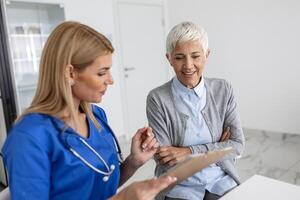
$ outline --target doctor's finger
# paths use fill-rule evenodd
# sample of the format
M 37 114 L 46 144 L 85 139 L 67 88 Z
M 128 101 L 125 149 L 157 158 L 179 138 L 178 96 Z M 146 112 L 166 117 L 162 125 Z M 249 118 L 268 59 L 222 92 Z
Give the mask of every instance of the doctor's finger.
M 140 140 L 142 136 L 142 133 L 146 131 L 144 130 L 147 130 L 147 127 L 143 127 L 143 128 L 138 129 L 136 133 L 134 135 L 132 139 L 135 140 Z
M 148 128 L 147 131 L 144 132 L 143 135 L 146 135 L 146 139 L 143 141 L 142 146 L 143 149 L 148 148 L 150 148 L 147 146 L 149 146 L 151 142 L 154 138 L 154 134 L 152 133 L 152 129 L 150 128 Z
M 147 145 L 144 150 L 146 150 L 157 149 L 158 145 L 159 145 L 156 139 L 157 138 L 152 138 L 152 139 Z
M 156 190 L 156 194 L 157 193 L 162 190 L 166 188 L 177 180 L 177 178 L 176 177 L 166 176 L 162 176 L 156 179 L 153 179 L 154 182 L 153 189 Z

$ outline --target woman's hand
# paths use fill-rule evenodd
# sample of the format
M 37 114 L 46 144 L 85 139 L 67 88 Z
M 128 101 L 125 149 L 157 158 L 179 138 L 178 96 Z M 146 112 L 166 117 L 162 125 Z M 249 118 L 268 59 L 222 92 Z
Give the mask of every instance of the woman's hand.
M 131 152 L 128 159 L 129 159 L 132 166 L 138 168 L 148 161 L 148 160 L 152 158 L 156 151 L 159 145 L 153 134 L 152 130 L 153 129 L 149 127 L 145 127 L 140 129 L 139 129 L 133 137 L 132 140 L 131 148 Z
M 151 200 L 162 190 L 166 188 L 177 180 L 176 179 L 175 177 L 166 176 L 162 176 L 162 177 L 152 179 L 138 182 L 135 182 L 131 184 L 127 187 L 122 190 L 116 195 L 109 200 Z
M 227 127 L 222 134 L 221 138 L 220 138 L 219 142 L 223 142 L 229 139 L 231 135 L 230 131 L 230 127 Z
M 192 153 L 190 149 L 187 147 L 177 147 L 169 146 L 167 147 L 160 147 L 156 154 L 155 153 L 155 158 L 158 160 L 161 165 L 165 165 L 172 166 L 183 160 L 189 155 Z

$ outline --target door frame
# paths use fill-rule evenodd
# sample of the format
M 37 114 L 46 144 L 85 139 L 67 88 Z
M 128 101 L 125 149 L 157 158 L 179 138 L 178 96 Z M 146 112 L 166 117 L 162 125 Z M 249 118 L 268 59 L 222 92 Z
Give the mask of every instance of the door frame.
M 124 63 L 122 55 L 123 50 L 122 45 L 121 36 L 120 25 L 118 9 L 118 4 L 122 3 L 130 5 L 136 5 L 157 6 L 161 6 L 163 10 L 163 16 L 164 30 L 165 36 L 168 31 L 168 23 L 169 23 L 167 15 L 168 11 L 167 10 L 167 0 L 113 0 L 113 7 L 114 23 L 116 39 L 116 57 L 120 66 L 118 68 L 120 80 L 121 86 L 120 84 L 121 92 L 122 104 L 123 116 L 125 135 L 125 137 L 127 141 L 131 140 L 131 135 L 134 133 L 129 133 L 129 122 L 128 124 L 129 115 L 128 104 L 126 96 L 128 95 L 126 93 L 125 80 Z M 170 70 L 166 73 L 170 76 Z
M 12 77 L 13 72 L 12 71 L 12 67 L 10 51 L 8 38 L 8 34 L 6 20 L 7 19 L 6 14 L 5 2 L 1 0 L 0 5 L 0 97 L 1 101 L 0 101 L 3 112 L 4 113 L 0 113 L 0 116 L 5 119 L 0 119 L 4 121 L 4 127 L 5 132 L 1 134 L 1 146 L 1 149 L 7 134 L 17 116 L 15 89 L 15 86 Z M 1 152 L 0 154 L 1 160 L 0 165 L 1 163 L 0 180 L 0 185 L 7 187 L 7 176 L 3 162 L 3 156 Z
M 6 9 L 4 3 L 6 2 L 2 1 L 1 2 L 0 30 L 0 36 L 1 34 L 0 43 L 0 50 L 1 48 L 0 57 L 1 55 L 0 62 L 0 71 L 2 75 L 0 79 L 0 88 L 4 114 L 6 127 L 7 131 L 9 130 L 17 116 L 18 110 L 17 111 L 16 99 L 15 86 L 14 82 L 12 78 L 13 76 L 10 47 L 9 43 L 7 27 L 6 20 L 7 19 L 6 14 Z

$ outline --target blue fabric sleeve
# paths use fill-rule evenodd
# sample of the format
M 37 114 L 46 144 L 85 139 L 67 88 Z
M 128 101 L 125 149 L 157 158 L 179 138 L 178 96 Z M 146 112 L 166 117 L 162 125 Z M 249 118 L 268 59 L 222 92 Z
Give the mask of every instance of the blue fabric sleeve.
M 20 131 L 16 132 L 13 131 L 9 136 L 3 149 L 4 161 L 8 172 L 9 186 L 12 200 L 18 199 L 27 200 L 44 200 L 49 199 L 50 181 L 50 160 L 47 151 L 46 147 L 44 147 L 34 138 L 29 134 Z

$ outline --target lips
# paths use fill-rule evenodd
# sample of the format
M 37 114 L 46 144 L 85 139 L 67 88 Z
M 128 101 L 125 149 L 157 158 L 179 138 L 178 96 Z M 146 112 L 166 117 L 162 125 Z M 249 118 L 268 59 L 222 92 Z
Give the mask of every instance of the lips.
M 192 71 L 194 72 L 182 72 L 183 75 L 188 75 L 186 76 L 192 75 L 197 71 Z
M 104 95 L 106 91 L 105 89 L 104 91 L 100 92 L 100 94 Z

